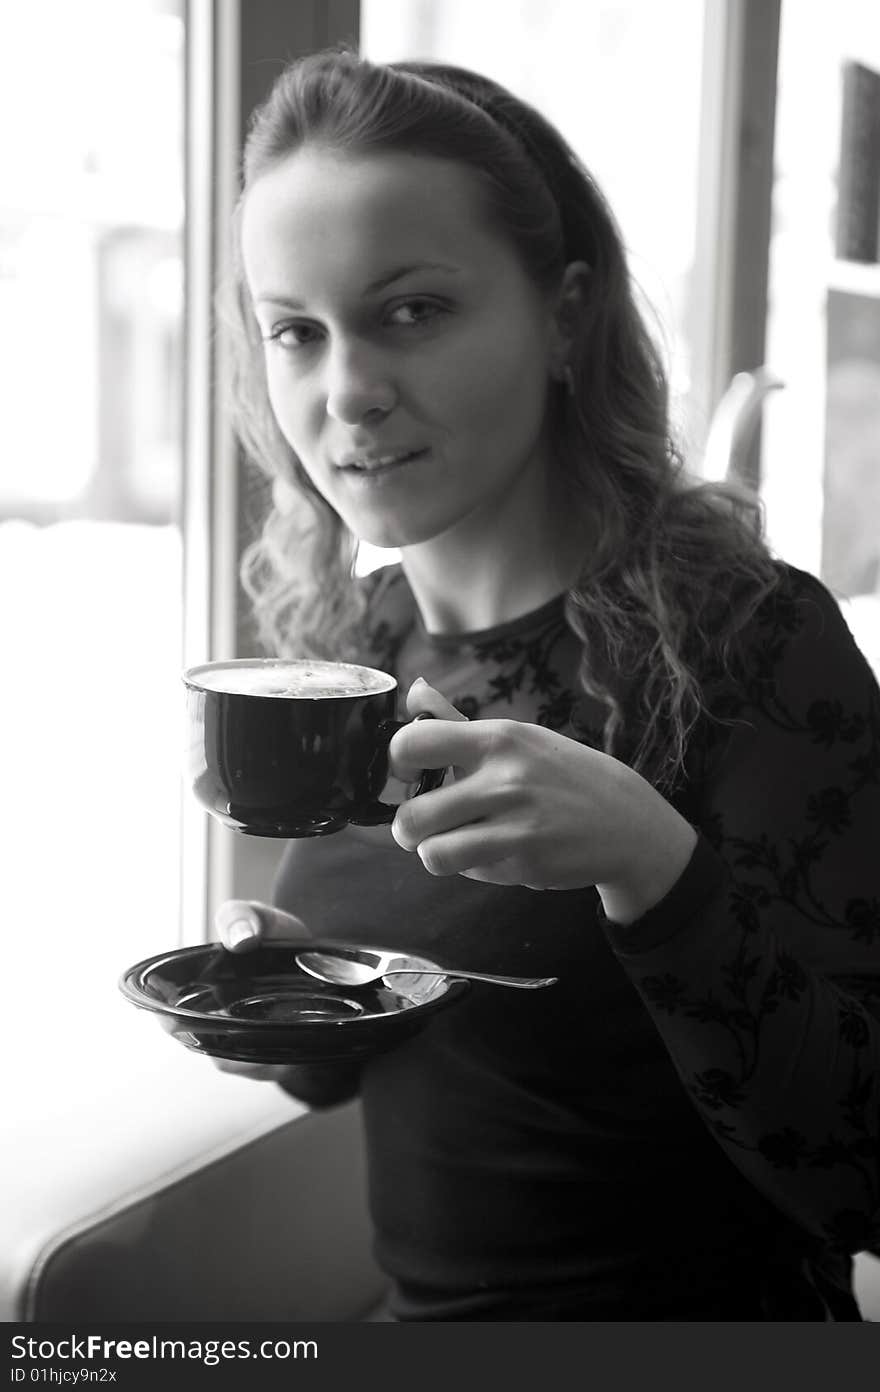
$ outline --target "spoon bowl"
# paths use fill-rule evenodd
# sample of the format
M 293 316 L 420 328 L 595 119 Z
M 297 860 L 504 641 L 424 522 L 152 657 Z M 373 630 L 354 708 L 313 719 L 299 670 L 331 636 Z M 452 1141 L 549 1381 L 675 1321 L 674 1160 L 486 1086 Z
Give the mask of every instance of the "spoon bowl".
M 351 987 L 366 986 L 392 975 L 437 975 L 453 980 L 467 980 L 522 989 L 536 989 L 556 984 L 557 977 L 534 978 L 493 974 L 437 967 L 426 970 L 421 963 L 402 954 L 370 949 L 335 948 L 329 951 L 305 950 L 296 953 L 296 962 L 302 971 L 327 984 Z

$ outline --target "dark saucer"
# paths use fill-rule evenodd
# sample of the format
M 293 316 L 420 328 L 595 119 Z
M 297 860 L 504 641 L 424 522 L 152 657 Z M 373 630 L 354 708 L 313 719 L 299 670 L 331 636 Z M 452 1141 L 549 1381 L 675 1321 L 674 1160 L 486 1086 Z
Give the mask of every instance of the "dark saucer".
M 120 978 L 120 990 L 135 1006 L 154 1013 L 162 1026 L 187 1048 L 215 1057 L 262 1064 L 294 1064 L 334 1060 L 359 1060 L 394 1047 L 419 1032 L 433 1015 L 463 997 L 469 984 L 443 975 L 419 975 L 435 965 L 423 958 L 410 957 L 413 975 L 395 976 L 368 986 L 342 987 L 323 984 L 301 970 L 294 959 L 298 949 L 358 948 L 357 943 L 310 939 L 298 942 L 272 943 L 235 955 L 216 942 L 172 950 L 132 965 Z

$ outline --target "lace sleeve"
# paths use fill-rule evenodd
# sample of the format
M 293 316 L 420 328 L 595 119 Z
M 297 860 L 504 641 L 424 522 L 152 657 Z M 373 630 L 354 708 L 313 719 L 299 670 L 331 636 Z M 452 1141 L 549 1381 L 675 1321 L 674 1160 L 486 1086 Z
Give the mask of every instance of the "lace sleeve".
M 702 840 L 690 867 L 667 899 L 634 925 L 607 925 L 608 937 L 651 1014 L 686 1089 L 718 1142 L 755 1187 L 806 1230 L 838 1250 L 853 1252 L 880 1244 L 880 779 L 880 692 L 832 597 L 813 577 L 792 571 L 790 584 L 759 617 L 749 646 L 746 688 L 726 710 L 725 739 L 705 768 L 696 819 Z

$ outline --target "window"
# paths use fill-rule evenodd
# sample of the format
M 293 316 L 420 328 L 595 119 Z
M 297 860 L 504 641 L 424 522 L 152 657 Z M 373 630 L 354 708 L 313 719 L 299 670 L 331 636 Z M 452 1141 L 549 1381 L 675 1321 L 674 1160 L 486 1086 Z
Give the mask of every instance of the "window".
M 179 909 L 179 731 L 181 640 L 181 541 L 180 532 L 184 34 L 182 0 L 39 0 L 4 9 L 0 27 L 0 118 L 4 132 L 0 226 L 0 375 L 4 388 L 4 465 L 0 481 L 0 651 L 4 668 L 0 837 L 5 848 L 3 883 L 5 972 L 48 993 L 95 993 L 96 1002 L 112 996 L 120 969 L 177 938 Z M 46 1038 L 47 1062 L 58 1041 Z

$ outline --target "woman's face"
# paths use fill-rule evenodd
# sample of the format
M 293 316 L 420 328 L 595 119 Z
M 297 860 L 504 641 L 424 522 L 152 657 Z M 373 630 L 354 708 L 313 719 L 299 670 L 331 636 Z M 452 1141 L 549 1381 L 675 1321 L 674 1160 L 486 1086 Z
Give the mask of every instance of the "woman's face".
M 524 471 L 545 471 L 544 421 L 549 376 L 558 368 L 558 340 L 552 306 L 527 277 L 514 251 L 487 223 L 476 178 L 467 168 L 450 161 L 393 152 L 353 158 L 307 146 L 259 178 L 246 195 L 241 240 L 246 276 L 264 344 L 269 397 L 281 431 L 317 488 L 357 536 L 378 546 L 401 547 L 431 539 L 466 522 L 491 526 L 492 514 Z

